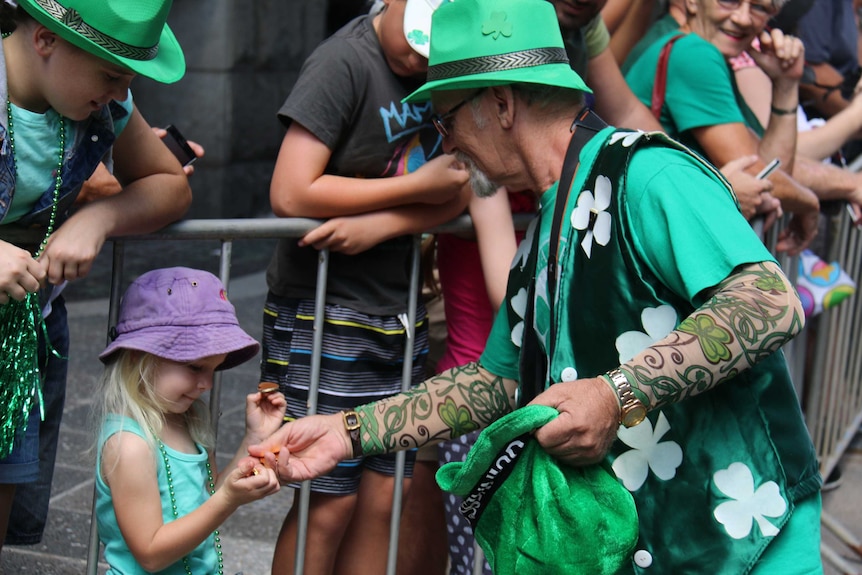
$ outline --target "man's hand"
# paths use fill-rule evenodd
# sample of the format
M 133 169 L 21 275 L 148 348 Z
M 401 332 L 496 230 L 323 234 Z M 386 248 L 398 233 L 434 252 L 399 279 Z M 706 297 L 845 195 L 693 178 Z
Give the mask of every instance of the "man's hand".
M 600 378 L 590 378 L 555 384 L 534 399 L 532 403 L 547 405 L 555 408 L 561 413 L 558 417 L 536 431 L 535 436 L 542 447 L 551 455 L 570 465 L 584 465 L 596 463 L 602 460 L 612 445 L 619 427 L 620 410 L 618 397 L 607 382 Z
M 304 481 L 318 477 L 330 471 L 341 461 L 352 457 L 352 447 L 341 414 L 307 416 L 286 424 L 261 444 L 249 446 L 249 455 L 261 458 L 266 466 L 275 470 L 281 484 Z

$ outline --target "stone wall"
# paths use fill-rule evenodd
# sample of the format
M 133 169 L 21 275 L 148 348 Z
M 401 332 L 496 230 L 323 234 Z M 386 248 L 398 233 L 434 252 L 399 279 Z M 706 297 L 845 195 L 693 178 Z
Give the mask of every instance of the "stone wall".
M 304 60 L 326 34 L 326 2 L 322 0 L 174 0 L 169 22 L 185 52 L 188 73 L 176 84 L 162 85 L 144 78 L 136 78 L 131 87 L 138 107 L 152 126 L 175 124 L 187 138 L 200 142 L 206 149 L 206 156 L 198 160 L 191 181 L 195 196 L 188 218 L 259 217 L 269 213 L 269 180 L 284 132 L 275 115 L 293 85 Z

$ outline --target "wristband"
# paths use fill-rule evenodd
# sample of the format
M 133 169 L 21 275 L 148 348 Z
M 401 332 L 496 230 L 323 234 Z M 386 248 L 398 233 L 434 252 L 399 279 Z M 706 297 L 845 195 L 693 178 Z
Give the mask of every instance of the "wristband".
M 772 105 L 770 109 L 772 114 L 781 116 L 790 115 L 797 115 L 797 108 L 791 109 L 786 109 L 778 108 Z
M 343 418 L 344 424 L 349 436 L 353 452 L 353 458 L 361 457 L 363 453 L 360 437 L 360 429 L 361 423 L 356 411 L 351 410 L 341 412 Z

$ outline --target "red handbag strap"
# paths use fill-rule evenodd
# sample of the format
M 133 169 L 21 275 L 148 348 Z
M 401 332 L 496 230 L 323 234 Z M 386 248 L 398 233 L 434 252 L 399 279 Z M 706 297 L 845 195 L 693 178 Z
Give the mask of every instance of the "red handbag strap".
M 681 33 L 670 38 L 663 47 L 660 53 L 657 65 L 652 94 L 651 99 L 651 112 L 657 120 L 660 120 L 661 112 L 664 104 L 667 79 L 667 69 L 670 52 L 674 43 L 685 35 Z

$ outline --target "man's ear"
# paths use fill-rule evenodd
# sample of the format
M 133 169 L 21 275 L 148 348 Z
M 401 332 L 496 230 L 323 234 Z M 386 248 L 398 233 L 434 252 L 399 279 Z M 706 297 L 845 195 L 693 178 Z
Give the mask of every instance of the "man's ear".
M 38 24 L 32 31 L 32 36 L 35 49 L 40 56 L 47 56 L 55 49 L 59 41 L 57 34 L 44 26 Z
M 509 129 L 514 125 L 515 113 L 515 95 L 511 87 L 507 85 L 501 86 L 493 86 L 489 88 L 494 109 L 494 116 L 504 129 Z

